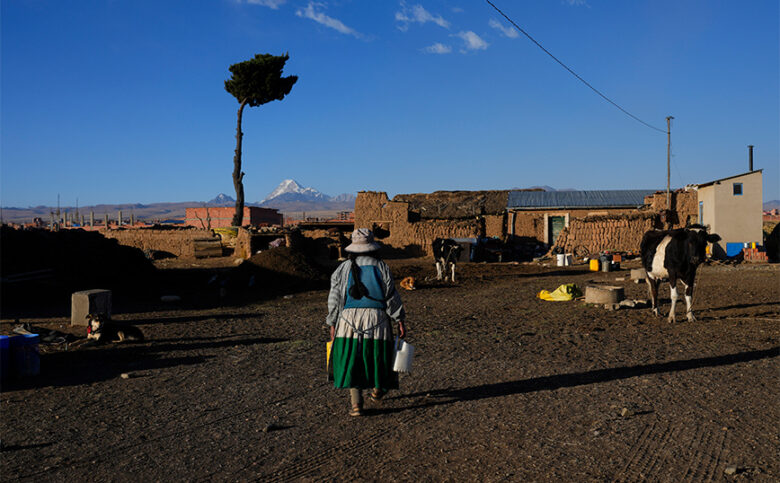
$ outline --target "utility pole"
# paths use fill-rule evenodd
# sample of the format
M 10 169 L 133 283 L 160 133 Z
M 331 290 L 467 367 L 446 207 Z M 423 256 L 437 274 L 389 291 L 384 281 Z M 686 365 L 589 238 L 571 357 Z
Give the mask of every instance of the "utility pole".
M 671 120 L 674 119 L 671 115 L 666 117 L 667 125 L 667 183 L 666 206 L 667 210 L 671 210 L 670 197 L 670 156 L 671 148 L 670 150 L 671 142 Z

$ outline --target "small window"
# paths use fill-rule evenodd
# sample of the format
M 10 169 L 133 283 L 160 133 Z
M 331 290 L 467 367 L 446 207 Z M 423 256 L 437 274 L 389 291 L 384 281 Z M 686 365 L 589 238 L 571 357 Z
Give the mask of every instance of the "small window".
M 733 183 L 733 195 L 742 195 L 743 193 L 743 188 L 742 183 Z
M 700 201 L 699 204 L 698 218 L 697 222 L 701 224 L 705 223 L 704 222 L 703 217 L 704 219 L 704 203 Z

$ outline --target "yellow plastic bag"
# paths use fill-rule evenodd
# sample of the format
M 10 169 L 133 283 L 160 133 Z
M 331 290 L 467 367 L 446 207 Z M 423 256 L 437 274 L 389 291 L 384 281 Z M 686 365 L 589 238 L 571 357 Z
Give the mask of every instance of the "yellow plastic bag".
M 331 353 L 332 349 L 333 341 L 326 342 L 326 368 L 327 372 L 328 380 L 329 381 L 333 380 L 333 369 L 331 361 Z
M 575 298 L 582 296 L 581 290 L 574 284 L 563 284 L 552 292 L 545 290 L 540 291 L 537 295 L 538 298 L 549 301 L 569 301 Z

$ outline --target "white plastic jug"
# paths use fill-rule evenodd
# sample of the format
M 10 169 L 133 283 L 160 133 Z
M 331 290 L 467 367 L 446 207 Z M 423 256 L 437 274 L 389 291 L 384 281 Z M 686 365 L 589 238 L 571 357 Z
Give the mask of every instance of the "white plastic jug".
M 406 373 L 411 372 L 412 364 L 414 356 L 414 347 L 403 340 L 396 337 L 395 344 L 395 354 L 394 358 L 393 371 L 398 372 L 404 372 Z

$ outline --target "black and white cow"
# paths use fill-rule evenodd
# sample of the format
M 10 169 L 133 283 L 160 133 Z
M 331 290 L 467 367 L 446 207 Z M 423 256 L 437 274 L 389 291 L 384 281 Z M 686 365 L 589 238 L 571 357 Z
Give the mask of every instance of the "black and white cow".
M 661 280 L 668 280 L 671 292 L 671 306 L 668 318 L 669 323 L 676 322 L 675 311 L 678 294 L 676 284 L 677 280 L 681 281 L 685 288 L 686 313 L 688 321 L 692 322 L 696 320 L 692 312 L 692 300 L 695 277 L 698 266 L 705 260 L 707 243 L 713 243 L 720 240 L 720 235 L 707 233 L 707 228 L 701 225 L 692 225 L 685 228 L 664 231 L 658 230 L 651 230 L 644 234 L 640 247 L 642 262 L 647 274 L 647 281 L 651 299 L 653 313 L 658 317 L 658 287 Z
M 433 242 L 432 247 L 437 269 L 437 280 L 447 279 L 447 273 L 449 270 L 451 282 L 455 283 L 455 271 L 456 263 L 463 248 L 457 242 L 452 239 L 448 239 L 436 238 Z M 450 267 L 448 271 L 448 266 Z

